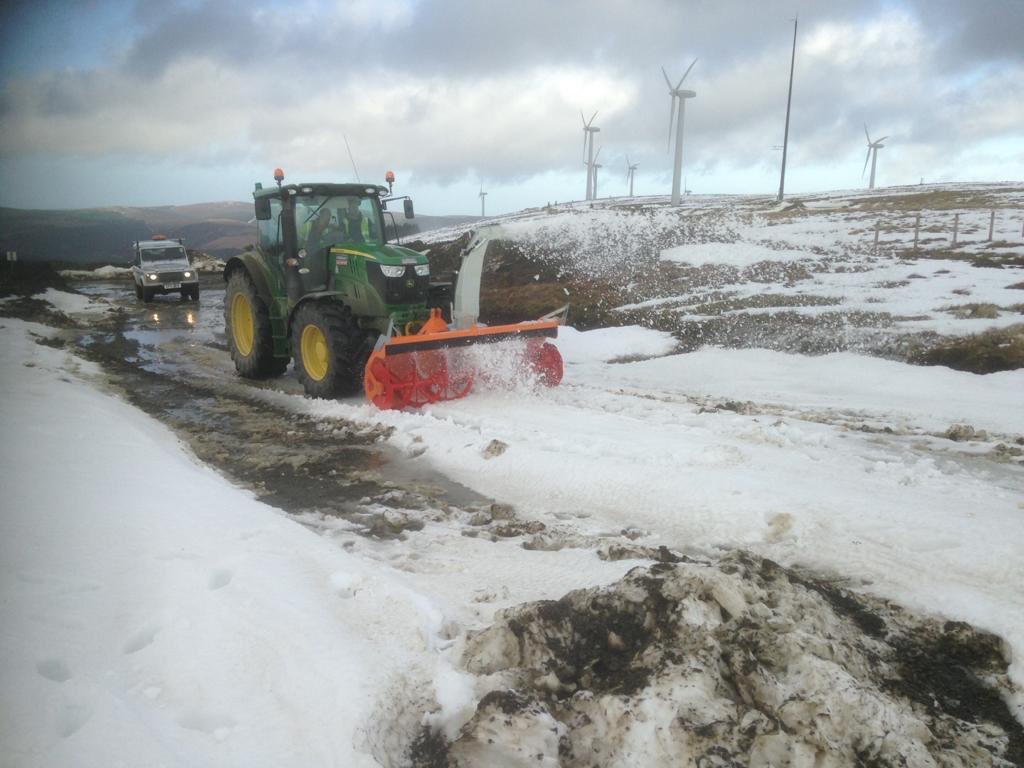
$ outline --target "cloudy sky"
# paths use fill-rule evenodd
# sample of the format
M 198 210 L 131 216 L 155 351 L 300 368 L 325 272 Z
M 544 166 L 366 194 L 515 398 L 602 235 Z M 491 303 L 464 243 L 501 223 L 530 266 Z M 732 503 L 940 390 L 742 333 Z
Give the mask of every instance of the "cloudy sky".
M 773 193 L 777 190 L 793 17 L 800 12 L 787 192 L 861 187 L 866 123 L 873 136 L 890 135 L 879 155 L 879 185 L 955 180 L 1024 180 L 1024 0 L 515 0 L 292 0 L 288 2 L 184 1 L 8 0 L 0 14 L 0 205 L 20 207 L 151 205 L 246 199 L 255 181 L 269 182 L 276 165 L 293 181 L 348 180 L 355 176 L 344 140 L 347 136 L 361 180 L 380 181 L 389 168 L 423 213 L 478 213 L 480 184 L 486 189 L 488 214 L 584 197 L 581 114 L 599 112 L 600 196 L 625 194 L 626 155 L 638 166 L 638 194 L 668 193 L 672 159 L 667 153 L 669 96 L 659 67 L 677 79 L 695 57 L 699 60 L 685 83 L 698 94 L 687 106 L 684 171 L 693 192 Z

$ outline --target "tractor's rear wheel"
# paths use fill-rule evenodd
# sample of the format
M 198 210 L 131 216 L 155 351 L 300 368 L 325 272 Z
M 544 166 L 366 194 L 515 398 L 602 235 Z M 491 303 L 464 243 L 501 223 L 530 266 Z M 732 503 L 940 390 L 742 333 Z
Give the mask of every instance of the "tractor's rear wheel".
M 338 303 L 321 301 L 304 304 L 297 311 L 292 323 L 292 355 L 295 361 L 295 369 L 307 395 L 322 398 L 354 395 L 362 389 L 363 371 L 372 348 L 369 338 L 358 326 L 347 308 Z
M 245 378 L 260 379 L 278 375 L 285 372 L 289 359 L 274 357 L 272 332 L 268 309 L 257 293 L 251 278 L 243 269 L 236 269 L 229 275 L 224 302 L 225 328 L 232 358 L 239 374 Z

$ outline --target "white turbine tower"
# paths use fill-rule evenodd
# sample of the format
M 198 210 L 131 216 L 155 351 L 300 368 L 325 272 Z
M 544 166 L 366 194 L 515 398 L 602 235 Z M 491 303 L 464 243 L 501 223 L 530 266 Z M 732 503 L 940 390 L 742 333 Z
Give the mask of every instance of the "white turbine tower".
M 626 158 L 627 168 L 627 173 L 626 178 L 629 185 L 629 196 L 634 197 L 633 187 L 634 189 L 634 180 L 636 169 L 638 168 L 638 164 L 630 164 L 629 159 L 627 154 Z
M 592 200 L 593 178 L 593 142 L 594 134 L 601 130 L 597 127 L 592 127 L 593 122 L 596 117 L 596 110 L 588 123 L 581 111 L 580 115 L 583 122 L 584 138 L 583 152 L 584 154 L 584 161 L 587 167 L 587 175 L 586 200 Z
M 685 100 L 696 96 L 695 91 L 681 89 L 681 85 L 697 61 L 696 57 L 678 83 L 674 87 L 664 68 L 662 70 L 671 97 L 670 110 L 669 139 L 669 147 L 671 143 L 673 118 L 676 122 L 676 133 L 672 193 L 672 205 L 680 205 L 680 191 L 685 109 Z
M 485 217 L 485 198 L 488 193 L 483 191 L 482 184 L 481 184 L 479 195 L 480 200 L 481 204 L 481 217 Z
M 867 168 L 867 164 L 869 159 L 871 160 L 871 171 L 869 183 L 869 189 L 874 189 L 877 158 L 877 150 L 885 146 L 881 143 L 890 137 L 885 136 L 873 142 L 869 134 L 865 123 L 864 129 L 867 140 L 867 154 L 865 160 L 864 168 L 862 171 L 862 179 Z
M 592 187 L 590 200 L 597 200 L 597 185 L 598 169 L 602 168 L 603 166 L 597 162 L 600 154 L 601 148 L 599 147 L 596 154 L 594 155 L 592 165 L 593 172 L 592 173 Z

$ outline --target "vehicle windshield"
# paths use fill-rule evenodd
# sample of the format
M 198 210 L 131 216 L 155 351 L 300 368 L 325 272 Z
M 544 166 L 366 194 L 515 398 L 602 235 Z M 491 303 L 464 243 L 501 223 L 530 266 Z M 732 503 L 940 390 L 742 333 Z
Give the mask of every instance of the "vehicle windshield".
M 174 244 L 174 246 L 156 247 L 141 249 L 141 257 L 143 263 L 150 263 L 174 261 L 187 261 L 186 253 L 183 247 Z
M 334 244 L 356 244 L 365 243 L 382 244 L 378 215 L 374 200 L 368 196 L 350 195 L 300 197 L 295 201 L 295 217 L 299 247 L 310 251 Z

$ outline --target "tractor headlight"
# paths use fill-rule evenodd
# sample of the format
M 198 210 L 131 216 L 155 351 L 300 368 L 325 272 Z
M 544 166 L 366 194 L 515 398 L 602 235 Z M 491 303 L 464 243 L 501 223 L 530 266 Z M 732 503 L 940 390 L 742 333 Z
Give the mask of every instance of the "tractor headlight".
M 415 265 L 415 271 L 416 275 L 421 276 L 429 276 L 430 272 L 429 264 L 424 264 L 420 265 Z
M 149 280 L 155 281 L 158 279 L 158 275 L 153 273 L 151 273 L 147 275 L 147 276 Z
M 190 278 L 192 277 L 192 273 L 189 271 L 185 271 L 182 275 L 186 278 Z
M 402 277 L 405 274 L 406 266 L 395 266 L 381 265 L 381 270 L 385 277 L 394 278 Z

